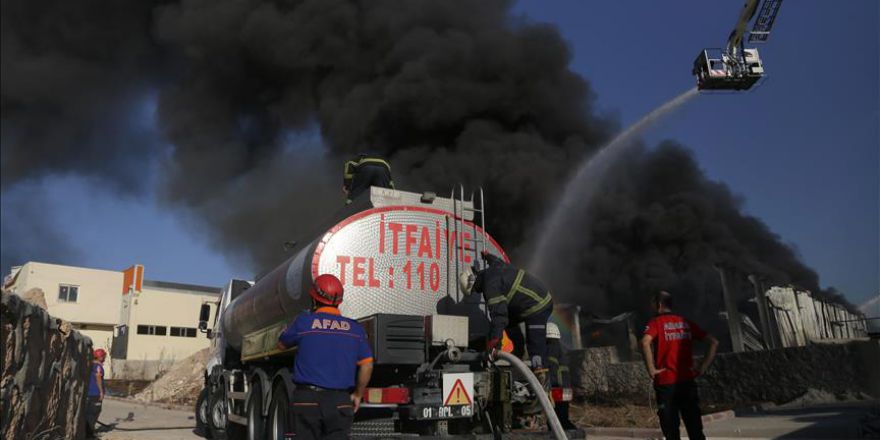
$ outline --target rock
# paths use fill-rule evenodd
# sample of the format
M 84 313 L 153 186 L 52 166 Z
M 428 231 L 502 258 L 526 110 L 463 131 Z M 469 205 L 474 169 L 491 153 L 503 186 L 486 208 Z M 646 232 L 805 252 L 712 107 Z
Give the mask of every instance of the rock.
M 41 308 L 13 294 L 3 293 L 0 314 L 2 321 L 0 332 L 3 348 L 2 368 L 0 374 L 0 414 L 4 422 L 0 430 L 0 438 L 11 439 L 38 438 L 41 432 L 45 438 L 60 438 L 77 440 L 84 438 L 85 406 L 91 355 L 91 340 L 75 331 L 60 332 L 58 321 Z
M 707 373 L 697 379 L 702 403 L 709 405 L 748 405 L 770 402 L 781 404 L 794 401 L 815 402 L 832 399 L 856 399 L 866 396 L 880 397 L 880 353 L 880 341 L 865 341 L 857 340 L 844 343 L 824 344 L 815 343 L 808 346 L 749 352 L 720 354 Z M 618 362 L 614 347 L 599 347 L 569 352 L 570 365 L 576 398 L 593 402 L 644 405 L 652 398 L 653 388 L 642 362 Z
M 46 301 L 44 292 L 39 288 L 32 288 L 20 295 L 23 300 L 35 305 L 43 309 L 44 310 L 48 310 L 47 302 Z

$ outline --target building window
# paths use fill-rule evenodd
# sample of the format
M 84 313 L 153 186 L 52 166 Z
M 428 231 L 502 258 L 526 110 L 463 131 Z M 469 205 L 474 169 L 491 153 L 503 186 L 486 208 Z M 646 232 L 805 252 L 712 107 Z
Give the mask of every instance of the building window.
M 197 333 L 196 328 L 174 327 L 170 327 L 170 336 L 184 337 L 188 337 L 192 338 L 196 337 Z
M 166 335 L 167 327 L 163 326 L 143 325 L 137 325 L 137 334 L 150 335 L 155 335 L 164 336 Z
M 58 297 L 60 302 L 76 302 L 78 297 L 78 286 L 68 285 L 59 285 L 59 293 Z

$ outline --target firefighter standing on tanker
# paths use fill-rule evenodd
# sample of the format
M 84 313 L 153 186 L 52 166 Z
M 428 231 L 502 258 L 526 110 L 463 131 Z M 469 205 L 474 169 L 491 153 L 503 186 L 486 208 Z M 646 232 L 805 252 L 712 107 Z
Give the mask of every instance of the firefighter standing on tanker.
M 344 163 L 344 169 L 343 190 L 347 196 L 346 204 L 350 203 L 364 192 L 368 191 L 371 186 L 387 188 L 394 188 L 393 181 L 391 175 L 391 167 L 389 162 L 379 155 L 363 153 Z
M 297 387 L 291 405 L 296 439 L 348 439 L 354 414 L 358 409 L 373 368 L 372 353 L 363 328 L 357 321 L 341 316 L 338 307 L 343 299 L 343 287 L 339 279 L 333 275 L 323 274 L 315 279 L 309 293 L 312 298 L 313 310 L 299 315 L 279 336 L 278 346 L 285 349 L 294 346 L 298 347 L 293 370 L 293 381 Z
M 652 305 L 657 315 L 648 322 L 641 343 L 647 370 L 653 379 L 658 407 L 658 415 L 662 431 L 667 440 L 676 440 L 680 438 L 679 417 L 683 420 L 688 434 L 688 438 L 696 440 L 704 439 L 697 388 L 694 379 L 705 372 L 711 364 L 717 351 L 718 341 L 694 323 L 672 312 L 672 295 L 665 291 L 660 291 L 654 296 Z M 708 340 L 709 349 L 698 369 L 693 368 L 692 340 Z M 656 352 L 652 347 L 656 342 Z
M 498 348 L 505 329 L 514 343 L 514 355 L 522 356 L 523 336 L 519 328 L 519 323 L 526 323 L 526 347 L 531 358 L 531 367 L 543 385 L 548 386 L 547 375 L 548 370 L 546 325 L 553 309 L 553 302 L 549 290 L 534 277 L 487 252 L 482 253 L 488 267 L 478 271 L 468 268 L 462 273 L 459 279 L 463 293 L 469 294 L 473 291 L 482 293 L 491 317 L 491 327 L 486 349 L 491 353 Z

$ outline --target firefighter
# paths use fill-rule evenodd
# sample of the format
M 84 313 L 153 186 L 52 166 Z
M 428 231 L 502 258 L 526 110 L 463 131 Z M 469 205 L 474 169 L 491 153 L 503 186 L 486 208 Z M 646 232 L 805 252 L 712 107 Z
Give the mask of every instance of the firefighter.
M 551 295 L 547 288 L 533 276 L 505 262 L 501 259 L 487 252 L 482 253 L 487 265 L 484 269 L 476 271 L 469 267 L 460 275 L 460 282 L 463 293 L 468 294 L 474 291 L 482 293 L 490 315 L 491 323 L 486 350 L 492 355 L 498 347 L 505 329 L 514 343 L 514 354 L 521 357 L 523 335 L 519 328 L 519 323 L 524 323 L 526 328 L 526 347 L 531 360 L 531 367 L 546 389 L 549 384 L 547 378 L 548 367 L 546 326 L 553 309 L 553 303 Z
M 675 440 L 680 438 L 679 417 L 683 420 L 688 434 L 688 438 L 697 440 L 706 438 L 703 432 L 697 387 L 694 379 L 706 371 L 714 359 L 718 345 L 718 340 L 703 330 L 695 323 L 672 312 L 672 295 L 665 291 L 660 291 L 654 296 L 652 305 L 657 315 L 648 322 L 641 342 L 646 368 L 653 380 L 658 408 L 658 415 L 662 431 L 666 439 Z M 709 342 L 709 349 L 698 370 L 693 368 L 693 353 L 692 346 L 694 340 L 705 340 Z
M 555 323 L 547 322 L 547 341 L 550 382 L 552 387 L 571 388 L 571 378 L 566 356 L 561 343 L 561 335 L 558 327 Z M 561 401 L 555 403 L 554 409 L 562 425 L 565 430 L 574 430 L 578 428 L 569 420 L 569 402 Z
M 350 203 L 361 194 L 366 191 L 372 186 L 387 188 L 395 188 L 391 176 L 391 168 L 390 163 L 379 155 L 363 153 L 350 160 L 345 162 L 344 169 L 343 190 L 347 196 L 346 204 Z
M 373 369 L 373 359 L 364 328 L 357 321 L 341 316 L 338 307 L 343 299 L 343 286 L 338 278 L 329 274 L 317 276 L 309 291 L 312 301 L 312 310 L 299 315 L 279 336 L 278 347 L 284 349 L 297 346 L 298 350 L 293 369 L 293 379 L 295 390 L 291 405 L 294 431 L 297 439 L 348 439 L 354 413 L 358 410 Z
M 106 359 L 106 350 L 99 348 L 93 351 L 94 359 L 91 366 L 91 372 L 89 378 L 86 413 L 86 436 L 89 438 L 94 438 L 96 434 L 96 425 L 102 409 L 102 404 L 105 394 L 104 370 L 103 365 Z

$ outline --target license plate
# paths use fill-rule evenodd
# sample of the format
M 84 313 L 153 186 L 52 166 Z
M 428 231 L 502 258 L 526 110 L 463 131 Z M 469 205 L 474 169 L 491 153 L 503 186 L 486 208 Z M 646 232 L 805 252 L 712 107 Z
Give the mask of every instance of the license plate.
M 428 405 L 417 406 L 415 413 L 417 419 L 422 420 L 460 418 L 471 417 L 473 414 L 473 409 L 472 405 L 438 405 L 436 406 Z

